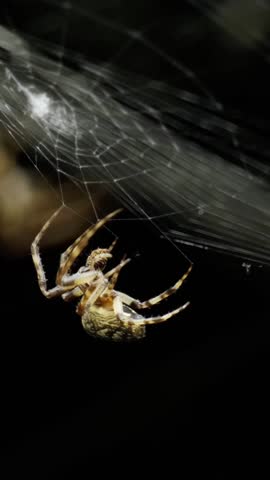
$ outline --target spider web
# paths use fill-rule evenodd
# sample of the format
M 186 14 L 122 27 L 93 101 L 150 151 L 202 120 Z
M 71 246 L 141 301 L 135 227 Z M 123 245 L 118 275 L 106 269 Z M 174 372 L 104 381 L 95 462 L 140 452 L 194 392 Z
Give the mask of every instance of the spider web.
M 127 11 L 122 3 L 99 2 L 98 6 L 87 6 L 87 2 L 25 1 L 22 6 L 14 0 L 1 8 L 3 21 L 0 28 L 0 121 L 2 126 L 21 148 L 33 166 L 52 185 L 61 203 L 65 204 L 64 180 L 69 179 L 86 197 L 94 217 L 98 219 L 109 211 L 97 203 L 96 191 L 106 192 L 108 207 L 112 200 L 123 206 L 136 220 L 150 223 L 181 252 L 183 244 L 221 251 L 266 264 L 270 264 L 269 160 L 268 121 L 256 114 L 249 118 L 243 109 L 227 108 L 226 97 L 220 99 L 209 79 L 213 72 L 203 74 L 205 81 L 200 80 L 204 65 L 195 74 L 189 58 L 191 33 L 195 39 L 193 49 L 198 48 L 200 28 L 222 32 L 227 39 L 239 48 L 237 60 L 248 53 L 268 69 L 267 21 L 270 10 L 266 2 L 245 2 L 245 10 L 250 9 L 249 20 L 257 15 L 257 23 L 245 23 L 245 28 L 239 32 L 239 12 L 234 11 L 232 2 L 192 1 L 182 2 L 182 12 L 162 11 L 150 1 L 136 19 L 132 16 L 141 3 Z M 179 52 L 174 39 L 177 19 L 180 31 L 177 45 L 183 45 Z M 225 52 L 220 43 L 216 48 L 217 57 Z

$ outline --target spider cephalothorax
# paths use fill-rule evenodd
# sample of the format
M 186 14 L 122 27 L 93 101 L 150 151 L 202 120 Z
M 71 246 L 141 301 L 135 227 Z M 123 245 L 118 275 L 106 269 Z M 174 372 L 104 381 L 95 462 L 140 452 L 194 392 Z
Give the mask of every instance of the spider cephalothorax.
M 108 249 L 94 249 L 87 259 L 86 264 L 73 274 L 69 273 L 75 261 L 85 247 L 92 236 L 108 221 L 121 211 L 121 209 L 116 210 L 105 217 L 89 228 L 61 255 L 59 267 L 56 278 L 56 286 L 48 291 L 46 279 L 39 252 L 39 243 L 43 235 L 52 221 L 60 211 L 62 206 L 45 224 L 32 243 L 31 250 L 41 292 L 48 298 L 60 296 L 67 301 L 80 297 L 76 310 L 82 319 L 82 324 L 86 331 L 91 335 L 116 341 L 138 339 L 145 336 L 145 325 L 163 322 L 175 315 L 188 306 L 189 302 L 164 315 L 145 318 L 133 309 L 140 309 L 149 308 L 168 297 L 180 287 L 192 269 L 191 265 L 185 274 L 171 287 L 160 294 L 146 301 L 141 302 L 120 291 L 114 289 L 121 269 L 131 260 L 125 258 L 115 267 L 108 272 L 103 273 L 108 261 L 112 256 L 111 252 L 115 244 L 116 239 Z
M 86 262 L 86 266 L 90 268 L 90 269 L 99 270 L 103 271 L 107 264 L 108 260 L 112 258 L 112 254 L 110 253 L 109 249 L 103 249 L 99 248 L 95 250 L 91 252 L 91 253 L 88 257 Z

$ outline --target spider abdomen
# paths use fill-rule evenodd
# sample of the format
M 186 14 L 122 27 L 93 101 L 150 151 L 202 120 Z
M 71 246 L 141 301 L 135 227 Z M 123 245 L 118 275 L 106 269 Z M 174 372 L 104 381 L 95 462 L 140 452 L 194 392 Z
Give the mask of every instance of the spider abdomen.
M 136 323 L 131 324 L 125 323 L 116 317 L 113 308 L 110 309 L 103 306 L 93 305 L 90 309 L 86 309 L 81 318 L 83 327 L 88 334 L 92 336 L 107 340 L 120 341 L 129 341 L 141 339 L 145 336 L 145 326 L 141 325 L 136 325 Z M 134 314 L 138 315 L 139 318 L 143 318 L 128 307 L 125 307 Z

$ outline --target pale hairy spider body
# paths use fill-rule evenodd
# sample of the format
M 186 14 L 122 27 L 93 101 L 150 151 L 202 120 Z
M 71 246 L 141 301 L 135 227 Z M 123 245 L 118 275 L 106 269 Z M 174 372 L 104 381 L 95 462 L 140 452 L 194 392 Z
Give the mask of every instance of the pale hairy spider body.
M 146 318 L 137 313 L 135 309 L 149 308 L 163 300 L 175 292 L 182 284 L 191 270 L 191 265 L 183 276 L 171 287 L 160 294 L 146 301 L 141 302 L 120 291 L 114 289 L 121 269 L 131 260 L 123 259 L 116 267 L 103 274 L 108 260 L 112 257 L 111 252 L 116 242 L 115 240 L 110 247 L 106 249 L 97 248 L 91 252 L 86 261 L 86 265 L 82 267 L 75 273 L 69 273 L 75 261 L 88 244 L 91 237 L 107 222 L 123 209 L 118 209 L 109 214 L 88 229 L 74 241 L 60 257 L 60 263 L 56 278 L 56 286 L 48 291 L 47 283 L 39 251 L 39 244 L 42 237 L 53 220 L 62 208 L 61 206 L 51 217 L 42 228 L 32 243 L 31 250 L 33 261 L 36 269 L 40 290 L 48 298 L 60 295 L 66 302 L 78 298 L 80 299 L 76 311 L 81 317 L 82 324 L 87 333 L 96 337 L 118 341 L 140 339 L 145 336 L 145 326 L 166 321 L 187 307 L 189 302 L 164 315 Z

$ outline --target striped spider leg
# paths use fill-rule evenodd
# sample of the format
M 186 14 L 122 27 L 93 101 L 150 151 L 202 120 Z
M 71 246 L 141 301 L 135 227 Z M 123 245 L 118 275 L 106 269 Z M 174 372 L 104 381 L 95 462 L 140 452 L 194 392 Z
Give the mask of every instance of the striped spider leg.
M 125 314 L 123 310 L 123 304 L 128 305 L 132 309 L 143 309 L 150 308 L 154 305 L 162 301 L 167 298 L 178 290 L 181 286 L 191 271 L 192 269 L 192 264 L 188 269 L 186 273 L 171 287 L 158 295 L 154 297 L 142 302 L 124 293 L 116 291 L 117 295 L 114 300 L 114 309 L 115 313 L 120 320 L 127 323 L 131 323 L 133 318 L 127 319 Z M 170 318 L 186 308 L 191 302 L 186 302 L 185 304 L 170 312 L 166 314 L 159 316 L 144 318 L 136 320 L 136 324 L 141 325 L 160 323 L 166 321 Z

